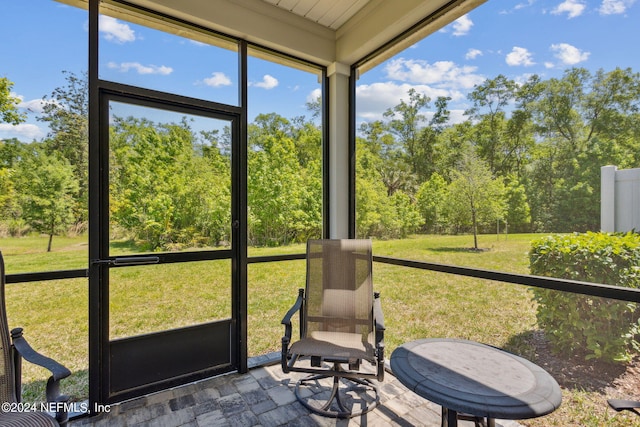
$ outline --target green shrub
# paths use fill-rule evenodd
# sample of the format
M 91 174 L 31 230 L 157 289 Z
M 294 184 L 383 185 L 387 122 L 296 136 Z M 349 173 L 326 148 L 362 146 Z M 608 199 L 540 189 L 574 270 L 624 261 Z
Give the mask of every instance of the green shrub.
M 619 362 L 629 361 L 640 348 L 640 309 L 636 303 L 535 288 L 534 297 L 538 304 L 537 320 L 556 352 L 567 354 L 580 354 L 586 357 Z M 597 233 L 589 232 L 581 234 L 549 236 L 532 242 L 529 254 L 531 274 L 535 275 L 584 281 L 635 288 L 640 288 L 640 233 Z

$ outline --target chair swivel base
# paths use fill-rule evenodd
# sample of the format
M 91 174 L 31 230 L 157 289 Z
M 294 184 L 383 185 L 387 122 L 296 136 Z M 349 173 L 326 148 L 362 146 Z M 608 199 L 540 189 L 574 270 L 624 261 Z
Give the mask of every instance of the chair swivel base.
M 295 392 L 296 397 L 299 402 L 311 411 L 320 415 L 333 418 L 350 418 L 362 415 L 374 409 L 379 404 L 378 388 L 371 380 L 340 377 L 336 376 L 320 374 L 321 375 L 311 375 L 301 379 L 296 385 Z M 315 399 L 320 393 L 311 392 L 309 397 L 303 397 L 301 393 L 301 387 L 305 387 L 311 390 L 311 386 L 316 384 L 319 388 L 318 381 L 329 378 L 333 378 L 333 384 L 328 398 L 323 402 Z M 358 392 L 358 399 L 348 403 L 345 402 L 345 394 L 352 392 Z M 340 381 L 341 379 L 350 385 L 340 390 Z M 326 393 L 327 388 L 323 387 L 324 393 Z M 356 405 L 360 406 L 354 411 Z M 311 403 L 315 401 L 315 405 Z M 351 405 L 351 409 L 347 408 Z

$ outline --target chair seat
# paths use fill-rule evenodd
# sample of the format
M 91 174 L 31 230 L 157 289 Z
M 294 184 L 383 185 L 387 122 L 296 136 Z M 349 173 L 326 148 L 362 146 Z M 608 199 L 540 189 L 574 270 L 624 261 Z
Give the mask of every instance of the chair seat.
M 297 354 L 303 356 L 319 356 L 328 359 L 337 359 L 352 360 L 357 359 L 375 362 L 375 357 L 372 346 L 363 342 L 361 334 L 338 332 L 315 331 L 310 334 L 311 336 L 295 342 L 290 349 L 290 354 Z
M 4 427 L 59 427 L 58 423 L 54 418 L 43 412 L 18 412 L 4 413 L 0 413 L 0 425 Z

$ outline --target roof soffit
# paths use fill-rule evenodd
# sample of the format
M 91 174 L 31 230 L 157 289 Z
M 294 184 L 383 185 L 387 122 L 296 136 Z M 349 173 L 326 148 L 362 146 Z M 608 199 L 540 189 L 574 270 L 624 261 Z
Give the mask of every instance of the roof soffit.
M 180 0 L 127 0 L 132 4 L 170 16 L 315 63 L 326 66 L 336 62 L 350 66 L 365 59 L 366 64 L 360 63 L 360 70 L 364 71 L 396 54 L 476 7 L 486 0 L 308 0 L 290 0 L 291 5 L 305 3 L 317 8 L 320 3 L 339 4 L 341 20 L 354 13 L 337 31 L 301 15 L 304 11 L 298 10 L 299 15 L 286 9 L 283 0 Z M 279 7 L 274 2 L 281 2 Z
M 380 63 L 421 40 L 430 34 L 442 28 L 485 2 L 487 0 L 404 0 L 400 2 L 381 0 L 373 0 L 364 8 L 337 31 L 336 38 L 336 57 L 337 61 L 349 64 L 353 64 L 359 61 L 364 61 L 360 65 L 361 71 L 365 71 Z
M 182 0 L 178 2 L 174 0 L 130 0 L 129 3 L 173 17 L 269 48 L 326 66 L 335 60 L 335 31 L 260 0 Z

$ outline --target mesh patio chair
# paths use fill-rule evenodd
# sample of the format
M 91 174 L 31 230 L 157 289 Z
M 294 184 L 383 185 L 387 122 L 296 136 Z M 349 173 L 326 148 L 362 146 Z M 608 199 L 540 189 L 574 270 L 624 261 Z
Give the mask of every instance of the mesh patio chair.
M 372 253 L 370 240 L 328 240 L 310 240 L 307 244 L 307 266 L 306 289 L 300 289 L 297 301 L 281 321 L 285 326 L 285 334 L 282 340 L 281 364 L 284 372 L 310 373 L 296 384 L 295 393 L 298 400 L 311 411 L 334 418 L 349 418 L 363 414 L 374 408 L 379 402 L 377 386 L 372 380 L 384 381 L 384 322 L 378 293 L 374 294 L 372 279 Z M 300 339 L 291 344 L 292 328 L 292 316 L 299 311 L 300 323 Z M 332 386 L 323 389 L 321 381 L 326 378 L 332 378 Z M 319 393 L 313 393 L 319 388 L 327 398 L 322 400 Z
M 60 395 L 59 384 L 60 380 L 69 376 L 71 372 L 65 367 L 33 350 L 22 335 L 22 328 L 16 328 L 11 331 L 11 336 L 9 336 L 5 305 L 5 277 L 4 260 L 0 251 L 0 397 L 3 403 L 0 413 L 0 425 L 4 427 L 30 427 L 63 426 L 67 424 L 68 418 L 64 403 L 68 402 L 68 397 Z M 33 407 L 27 408 L 18 404 L 21 400 L 21 368 L 23 359 L 47 369 L 52 373 L 46 384 L 47 409 L 57 410 L 55 418 L 44 412 L 32 411 Z

